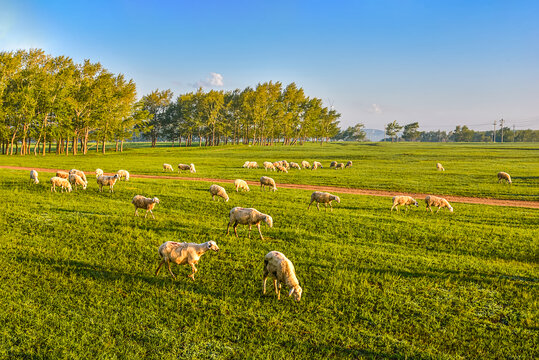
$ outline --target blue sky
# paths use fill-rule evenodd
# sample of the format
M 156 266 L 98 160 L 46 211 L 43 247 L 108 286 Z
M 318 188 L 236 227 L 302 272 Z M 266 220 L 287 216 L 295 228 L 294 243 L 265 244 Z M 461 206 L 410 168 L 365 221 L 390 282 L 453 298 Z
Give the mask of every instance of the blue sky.
M 342 126 L 348 126 L 360 122 L 371 128 L 379 128 L 396 119 L 401 124 L 418 121 L 422 130 L 453 129 L 457 125 L 467 125 L 476 130 L 490 129 L 493 121 L 503 117 L 509 126 L 539 129 L 539 1 L 316 1 L 52 1 L 0 0 L 0 51 L 24 48 L 41 48 L 53 55 L 68 55 L 78 62 L 86 59 L 101 63 L 113 73 L 122 73 L 136 81 L 139 97 L 155 89 L 172 89 L 176 95 L 194 90 L 196 86 L 226 90 L 251 86 L 266 81 L 296 82 L 310 96 L 322 98 L 328 106 L 331 102 L 342 115 Z

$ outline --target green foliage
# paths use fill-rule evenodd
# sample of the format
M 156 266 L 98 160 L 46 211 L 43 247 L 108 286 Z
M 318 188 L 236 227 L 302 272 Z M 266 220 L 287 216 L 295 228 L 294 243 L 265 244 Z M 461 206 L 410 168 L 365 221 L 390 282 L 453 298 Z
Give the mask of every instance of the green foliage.
M 404 130 L 402 136 L 403 139 L 409 141 L 414 141 L 418 138 L 420 134 L 418 130 L 419 126 L 419 122 L 413 122 L 415 123 L 411 123 L 404 126 Z
M 396 120 L 395 120 L 392 122 L 387 124 L 385 128 L 386 134 L 391 140 L 393 143 L 393 139 L 397 139 L 397 135 L 398 133 L 402 128 L 402 126 L 398 124 Z

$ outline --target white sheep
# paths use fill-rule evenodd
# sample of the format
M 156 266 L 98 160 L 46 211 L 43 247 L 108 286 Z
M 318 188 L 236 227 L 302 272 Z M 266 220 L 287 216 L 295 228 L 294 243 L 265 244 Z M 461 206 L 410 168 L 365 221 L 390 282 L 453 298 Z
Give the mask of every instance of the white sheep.
M 221 197 L 222 198 L 227 202 L 229 201 L 229 197 L 224 188 L 218 185 L 214 184 L 212 185 L 211 185 L 209 189 L 210 193 L 212 196 L 212 200 L 215 200 L 215 196 Z
M 345 166 L 345 168 L 353 167 L 352 166 L 352 161 L 351 160 L 347 162 Z
M 440 171 L 445 171 L 445 170 L 441 163 L 437 163 L 436 166 L 437 170 Z
M 245 162 L 242 166 L 243 168 L 247 168 L 249 165 L 250 161 L 245 161 Z
M 506 183 L 512 184 L 512 182 L 511 178 L 509 174 L 505 172 L 499 172 L 497 175 L 498 179 L 498 183 L 504 180 L 508 182 Z
M 82 186 L 83 190 L 86 190 L 87 186 L 87 183 L 78 175 L 74 173 L 73 173 L 69 175 L 69 181 L 75 189 L 76 190 L 78 186 Z
M 337 170 L 339 169 L 343 169 L 345 168 L 345 164 L 343 163 L 339 163 L 335 165 L 335 169 Z
M 195 266 L 198 262 L 201 256 L 208 250 L 219 251 L 219 248 L 215 241 L 209 241 L 201 244 L 191 243 L 167 241 L 159 247 L 158 252 L 161 260 L 155 274 L 157 276 L 162 265 L 166 263 L 169 271 L 173 278 L 176 279 L 176 277 L 173 273 L 170 266 L 171 262 L 178 264 L 176 265 L 188 264 L 192 267 L 192 272 L 189 276 L 194 282 L 194 274 L 198 271 Z
M 71 185 L 68 180 L 60 177 L 55 176 L 50 179 L 51 185 L 52 183 L 51 189 L 51 193 L 52 191 L 56 192 L 56 188 L 57 186 L 62 188 L 63 193 L 65 189 L 66 190 L 71 193 L 72 189 Z
M 241 179 L 236 179 L 234 182 L 234 184 L 236 192 L 240 191 L 238 190 L 241 189 L 246 191 L 250 191 L 249 187 L 246 181 L 245 181 Z
M 266 171 L 269 169 L 274 171 L 276 170 L 274 165 L 273 164 L 273 163 L 266 161 L 263 164 L 263 165 Z
M 39 182 L 38 176 L 38 172 L 35 170 L 31 170 L 30 173 L 30 181 L 34 183 L 34 184 L 38 184 Z
M 101 193 L 102 191 L 103 186 L 109 186 L 109 192 L 113 192 L 113 187 L 115 183 L 118 179 L 119 178 L 118 174 L 111 176 L 102 175 L 96 179 L 99 186 Z
M 178 172 L 180 172 L 182 170 L 188 170 L 192 173 L 196 173 L 195 165 L 191 163 L 190 165 L 184 164 L 178 164 Z
M 164 163 L 163 166 L 163 171 L 169 171 L 173 172 L 174 171 L 172 165 L 170 164 Z
M 311 167 L 309 162 L 308 162 L 304 160 L 304 161 L 301 162 L 301 166 L 305 169 L 307 169 Z
M 438 207 L 437 214 L 440 209 L 445 207 L 449 209 L 450 212 L 453 212 L 453 208 L 446 199 L 438 197 L 431 195 L 429 195 L 425 197 L 426 208 L 427 212 L 429 209 L 432 213 L 432 209 L 431 206 L 436 206 Z
M 294 168 L 300 170 L 301 170 L 301 166 L 297 163 L 293 162 L 290 162 L 290 168 Z
M 280 291 L 283 283 L 290 289 L 289 296 L 294 295 L 294 299 L 299 302 L 301 299 L 302 293 L 302 289 L 296 276 L 294 265 L 292 263 L 285 255 L 277 251 L 271 251 L 265 255 L 264 261 L 263 280 L 263 293 L 266 294 L 266 279 L 271 275 L 274 279 L 274 287 L 279 301 L 280 299 Z
M 141 195 L 137 195 L 132 199 L 132 203 L 135 207 L 135 211 L 134 216 L 138 216 L 138 208 L 146 210 L 145 217 L 146 219 L 148 212 L 149 212 L 155 220 L 155 217 L 152 211 L 155 206 L 155 205 L 160 203 L 159 199 L 157 197 L 151 198 L 147 198 Z
M 69 171 L 69 175 L 75 174 L 79 176 L 85 183 L 87 183 L 87 179 L 84 172 L 76 169 L 72 169 Z M 69 180 L 69 177 L 68 178 Z
M 337 162 L 335 161 L 333 161 L 331 162 L 329 167 L 331 168 L 336 166 L 337 164 Z
M 56 173 L 56 177 L 59 177 L 64 179 L 68 179 L 69 177 L 69 173 L 67 172 L 58 170 Z
M 273 227 L 273 220 L 271 216 L 264 214 L 253 208 L 234 207 L 229 213 L 229 222 L 227 227 L 227 231 L 226 235 L 229 235 L 229 228 L 233 223 L 233 227 L 236 237 L 238 237 L 237 230 L 237 225 L 240 224 L 245 225 L 249 225 L 249 239 L 251 235 L 252 225 L 256 225 L 258 229 L 260 235 L 261 241 L 263 238 L 260 227 L 260 222 L 263 221 L 270 227 Z
M 279 163 L 276 167 L 277 170 L 281 172 L 288 173 L 288 171 L 284 165 L 280 164 Z
M 98 169 L 100 168 L 96 169 L 95 174 L 96 174 L 96 178 L 98 178 L 100 176 L 104 174 L 102 169 Z
M 249 169 L 258 168 L 258 163 L 256 162 L 247 162 L 247 166 L 246 167 Z M 245 163 L 244 166 L 245 167 Z
M 287 170 L 291 168 L 290 167 L 289 163 L 285 160 L 281 160 L 280 162 L 282 166 L 286 168 Z
M 315 170 L 319 168 L 323 168 L 322 164 L 320 162 L 316 161 L 314 161 L 312 166 L 311 170 Z
M 260 178 L 261 190 L 262 190 L 267 186 L 271 186 L 270 191 L 275 191 L 277 190 L 275 180 L 269 177 L 263 176 Z
M 118 170 L 117 174 L 119 177 L 120 182 L 123 177 L 126 181 L 128 181 L 130 176 L 128 171 L 126 170 Z
M 391 211 L 395 208 L 397 209 L 397 212 L 399 212 L 399 206 L 405 205 L 405 211 L 408 211 L 407 210 L 410 205 L 415 205 L 417 208 L 418 204 L 417 201 L 411 197 L 402 195 L 400 196 L 395 196 L 392 198 L 393 204 Z
M 340 197 L 336 196 L 326 192 L 314 191 L 311 196 L 311 200 L 309 204 L 308 209 L 309 210 L 311 205 L 315 200 L 316 202 L 316 206 L 320 212 L 319 203 L 323 203 L 325 206 L 327 212 L 327 204 L 331 205 L 330 206 L 331 211 L 332 211 L 332 207 L 331 202 L 333 201 L 337 201 L 337 203 L 340 203 Z

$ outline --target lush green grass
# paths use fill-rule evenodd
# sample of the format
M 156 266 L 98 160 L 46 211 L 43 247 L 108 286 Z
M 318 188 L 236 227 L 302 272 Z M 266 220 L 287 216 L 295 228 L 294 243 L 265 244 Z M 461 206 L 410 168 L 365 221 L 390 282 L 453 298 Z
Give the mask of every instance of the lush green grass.
M 88 190 L 70 194 L 50 193 L 45 179 L 52 174 L 41 174 L 43 183 L 33 187 L 26 182 L 27 172 L 0 170 L 0 194 L 5 204 L 0 213 L 1 244 L 0 249 L 0 299 L 0 358 L 140 358 L 163 359 L 246 358 L 300 359 L 325 358 L 513 358 L 532 359 L 538 357 L 539 304 L 538 299 L 539 210 L 531 209 L 455 204 L 455 213 L 443 211 L 436 215 L 426 213 L 423 206 L 404 213 L 390 213 L 389 198 L 342 195 L 333 212 L 305 211 L 311 192 L 281 189 L 275 194 L 254 189 L 249 193 L 232 193 L 229 203 L 211 201 L 208 183 L 133 179 L 116 185 L 114 194 L 98 193 L 92 180 Z M 155 277 L 158 245 L 167 240 L 202 242 L 215 239 L 222 251 L 202 256 L 195 282 L 188 279 L 189 267 L 172 267 L 179 279 L 174 282 L 166 271 Z M 262 295 L 261 280 L 264 255 L 271 250 L 283 251 L 294 263 L 305 296 L 298 305 L 285 295 L 279 302 L 274 294 Z M 234 206 L 252 206 L 273 216 L 275 228 L 261 227 L 266 240 L 246 237 L 247 228 L 238 228 L 241 237 L 225 236 L 228 212 Z M 130 200 L 137 193 L 162 199 L 154 212 L 158 220 L 135 218 Z M 142 159 L 138 165 L 129 154 L 122 158 L 134 167 L 163 162 L 163 155 Z M 116 156 L 90 159 L 90 161 L 112 164 Z
M 85 156 L 51 156 L 39 157 L 1 156 L 1 165 L 9 165 L 69 169 L 74 167 L 86 171 L 92 171 L 99 167 L 107 172 L 114 172 L 121 168 L 128 170 L 134 174 L 162 174 L 162 163 L 170 163 L 176 168 L 177 163 L 195 163 L 198 173 L 175 175 L 185 177 L 202 177 L 234 179 L 238 177 L 248 180 L 257 180 L 266 172 L 262 169 L 250 170 L 241 167 L 246 160 L 257 161 L 261 166 L 264 161 L 273 161 L 285 159 L 289 161 L 320 160 L 326 168 L 315 171 L 291 170 L 289 174 L 271 174 L 278 183 L 297 183 L 386 190 L 499 198 L 506 199 L 539 200 L 539 144 L 508 143 L 504 144 L 404 143 L 334 143 L 321 146 L 317 144 L 307 144 L 303 146 L 250 147 L 246 146 L 224 146 L 213 148 L 179 148 L 161 147 L 153 149 L 136 144 L 122 153 L 110 152 L 106 155 L 91 153 Z M 332 160 L 343 161 L 351 160 L 355 163 L 351 169 L 337 171 L 327 168 Z M 512 175 L 514 185 L 497 184 L 498 171 L 505 171 Z M 434 166 L 439 161 L 445 166 L 446 172 L 438 172 Z

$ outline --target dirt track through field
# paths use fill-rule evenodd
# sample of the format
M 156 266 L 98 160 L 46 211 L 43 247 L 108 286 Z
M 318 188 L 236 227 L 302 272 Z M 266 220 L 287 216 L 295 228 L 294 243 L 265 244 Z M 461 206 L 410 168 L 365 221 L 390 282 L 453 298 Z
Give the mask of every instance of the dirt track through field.
M 408 195 L 417 198 L 423 198 L 429 194 L 398 192 L 382 190 L 360 189 L 346 188 L 330 186 L 297 184 L 291 184 L 279 183 L 279 188 L 308 190 L 317 191 L 322 191 L 360 195 L 390 197 L 397 195 Z M 445 195 L 444 198 L 451 202 L 491 205 L 496 206 L 505 206 L 531 208 L 539 208 L 539 201 L 510 200 L 498 199 L 469 197 L 448 195 Z M 203 178 L 158 175 L 129 175 L 133 178 L 161 179 L 210 182 L 233 183 L 235 180 L 225 179 Z M 35 168 L 11 166 L 0 166 L 0 168 L 15 170 L 25 170 L 29 171 L 33 169 L 39 172 L 50 172 L 55 173 L 58 169 Z M 258 186 L 260 182 L 251 181 L 247 181 L 248 185 L 253 186 Z M 95 172 L 87 172 L 87 174 L 95 174 Z

